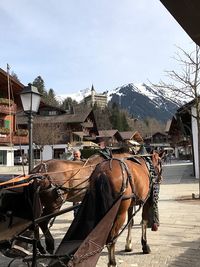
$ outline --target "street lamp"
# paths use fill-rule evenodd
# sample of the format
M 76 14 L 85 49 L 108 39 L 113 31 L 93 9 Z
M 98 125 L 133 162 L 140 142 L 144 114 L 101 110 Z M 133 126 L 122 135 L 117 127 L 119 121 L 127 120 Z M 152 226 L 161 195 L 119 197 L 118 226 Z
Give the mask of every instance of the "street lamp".
M 22 104 L 24 112 L 28 116 L 28 120 L 29 138 L 29 154 L 28 152 L 29 158 L 29 174 L 33 167 L 33 137 L 32 133 L 33 121 L 33 115 L 36 114 L 39 108 L 40 101 L 41 97 L 41 95 L 38 91 L 38 89 L 31 84 L 29 83 L 27 87 L 24 87 L 24 88 L 20 94 Z

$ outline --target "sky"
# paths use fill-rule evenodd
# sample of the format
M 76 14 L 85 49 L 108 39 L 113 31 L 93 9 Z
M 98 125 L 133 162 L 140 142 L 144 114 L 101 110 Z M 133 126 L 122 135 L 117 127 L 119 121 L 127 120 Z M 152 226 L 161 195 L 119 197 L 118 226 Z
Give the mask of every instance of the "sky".
M 39 75 L 43 78 L 46 90 L 53 89 L 57 95 L 66 97 L 85 88 L 91 88 L 92 84 L 97 92 L 112 90 L 127 83 L 158 83 L 161 79 L 165 80 L 166 75 L 165 71 L 176 69 L 177 63 L 173 58 L 177 50 L 177 46 L 189 51 L 195 46 L 193 42 L 162 4 L 159 0 L 58 0 L 0 0 L 0 68 L 6 70 L 7 62 L 10 67 L 10 72 L 15 72 L 22 83 L 26 85 L 34 80 Z

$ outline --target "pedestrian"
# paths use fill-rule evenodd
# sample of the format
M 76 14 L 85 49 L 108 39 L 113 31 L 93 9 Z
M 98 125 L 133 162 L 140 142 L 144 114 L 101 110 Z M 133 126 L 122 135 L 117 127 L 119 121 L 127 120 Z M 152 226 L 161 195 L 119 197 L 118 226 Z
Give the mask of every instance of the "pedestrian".
M 73 161 L 84 161 L 81 156 L 81 151 L 79 149 L 75 149 L 73 153 Z M 78 211 L 78 207 L 76 208 L 74 208 L 74 217 L 75 217 Z M 80 202 L 73 202 L 73 206 L 77 204 L 80 204 Z
M 151 211 L 149 214 L 149 227 L 151 227 L 152 231 L 157 231 L 159 226 L 159 218 L 158 203 L 160 187 L 160 182 L 158 181 L 158 177 L 156 174 L 151 158 L 147 153 L 146 149 L 144 145 L 143 139 L 139 132 L 137 132 L 133 135 L 133 139 L 128 141 L 131 145 L 131 150 L 134 155 L 138 155 L 142 156 L 145 160 L 150 174 L 150 182 L 152 185 L 149 200 L 150 198 L 152 202 L 151 205 Z
M 74 150 L 73 155 L 73 161 L 80 161 L 81 159 L 81 153 L 79 149 L 75 149 L 77 150 Z
M 109 149 L 106 145 L 106 143 L 104 139 L 100 138 L 98 143 L 100 150 L 99 148 L 99 153 L 105 157 L 107 159 L 113 158 L 112 157 L 112 153 L 111 149 Z

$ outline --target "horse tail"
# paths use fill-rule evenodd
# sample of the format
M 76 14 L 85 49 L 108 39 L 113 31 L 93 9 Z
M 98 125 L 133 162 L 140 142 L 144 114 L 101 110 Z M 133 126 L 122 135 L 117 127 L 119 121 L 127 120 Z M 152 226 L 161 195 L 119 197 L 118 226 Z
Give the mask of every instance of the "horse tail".
M 97 176 L 94 179 L 94 192 L 95 192 L 98 210 L 99 215 L 103 217 L 105 214 L 113 204 L 116 199 L 116 198 L 109 180 L 109 178 L 104 172 L 102 173 L 101 173 Z

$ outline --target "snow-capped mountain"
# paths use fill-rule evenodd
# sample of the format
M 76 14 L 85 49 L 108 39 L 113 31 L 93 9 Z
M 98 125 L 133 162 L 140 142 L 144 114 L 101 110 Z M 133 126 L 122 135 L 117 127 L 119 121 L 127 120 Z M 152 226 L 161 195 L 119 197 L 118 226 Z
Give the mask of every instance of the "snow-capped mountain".
M 130 83 L 117 88 L 113 90 L 107 90 L 108 102 L 109 104 L 116 103 L 123 109 L 127 110 L 132 116 L 140 119 L 144 119 L 147 117 L 151 117 L 163 122 L 168 120 L 172 118 L 179 106 L 184 104 L 180 97 L 176 99 L 177 104 L 174 103 L 174 101 L 170 100 L 170 96 L 164 91 L 155 89 L 145 84 L 136 84 Z M 91 93 L 91 89 L 87 88 L 76 93 L 65 96 L 65 97 L 70 97 L 78 102 L 82 100 Z
M 72 99 L 77 101 L 79 103 L 87 96 L 91 94 L 91 90 L 90 88 L 87 88 L 83 89 L 77 92 L 65 95 L 60 95 L 56 97 L 57 100 L 61 102 L 62 101 L 68 97 L 72 98 Z
M 165 93 L 167 93 L 160 90 L 156 90 L 153 88 L 145 84 L 137 84 L 129 83 L 131 84 L 124 85 L 113 90 L 108 92 L 108 96 L 109 102 L 113 103 L 114 102 L 118 104 L 121 108 L 126 109 L 129 113 L 135 117 L 140 119 L 144 119 L 147 117 L 151 117 L 156 119 L 160 121 L 166 121 L 171 118 L 175 113 L 177 109 L 180 105 L 185 104 L 181 100 L 177 98 L 176 101 L 180 104 L 175 104 L 174 101 L 170 100 L 170 96 Z

